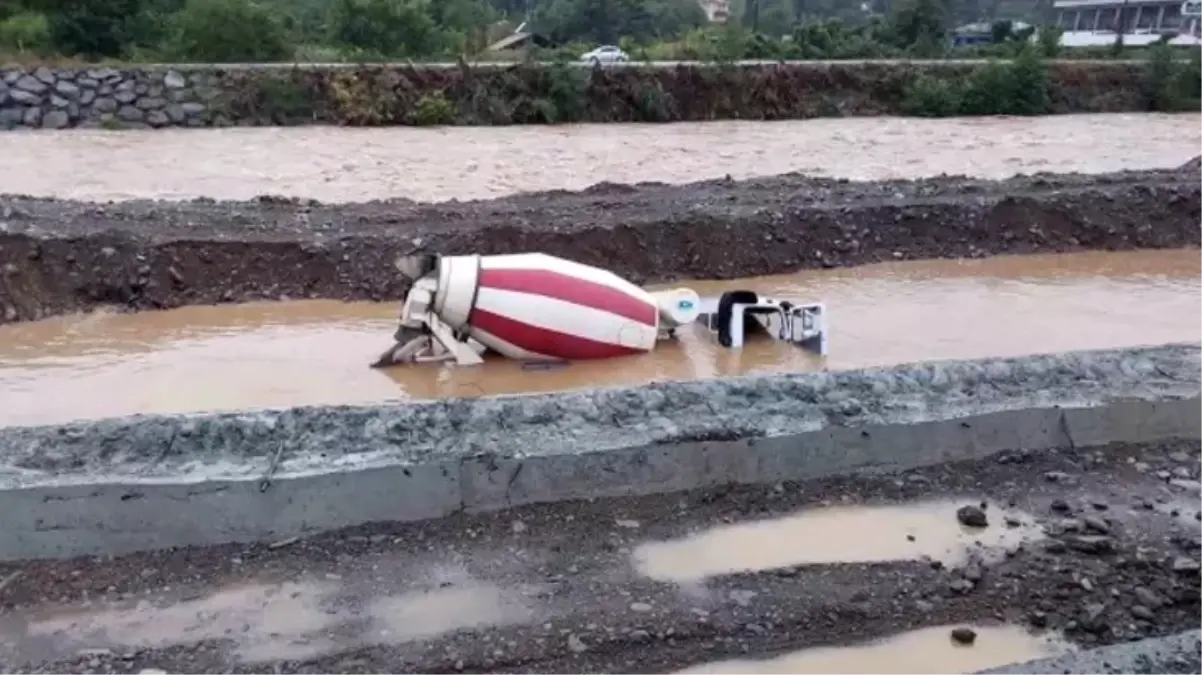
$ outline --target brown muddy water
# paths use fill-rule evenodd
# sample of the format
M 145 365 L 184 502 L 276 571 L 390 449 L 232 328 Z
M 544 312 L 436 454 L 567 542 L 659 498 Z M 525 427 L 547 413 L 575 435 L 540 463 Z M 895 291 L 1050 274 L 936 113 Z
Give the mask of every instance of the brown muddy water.
M 533 598 L 537 593 L 533 587 L 506 587 L 472 579 L 453 569 L 440 572 L 454 587 L 429 590 L 387 592 L 381 589 L 391 585 L 384 574 L 374 579 L 359 575 L 345 580 L 337 575 L 297 580 L 260 579 L 232 581 L 206 592 L 169 592 L 122 601 L 53 605 L 0 617 L 0 653 L 10 660 L 49 661 L 92 650 L 154 649 L 214 640 L 232 640 L 232 656 L 245 663 L 290 659 L 307 659 L 350 648 L 373 645 L 422 642 L 462 630 L 527 623 L 536 618 Z M 396 561 L 380 560 L 377 567 L 392 568 Z
M 371 554 L 334 574 L 292 578 L 265 576 L 223 579 L 207 589 L 169 589 L 115 601 L 97 600 L 65 604 L 49 603 L 0 616 L 0 654 L 11 660 L 47 661 L 93 650 L 153 649 L 213 640 L 232 640 L 231 655 L 244 663 L 312 658 L 346 649 L 376 644 L 422 643 L 459 631 L 511 625 L 530 625 L 557 619 L 540 579 L 527 584 L 518 577 L 502 584 L 476 579 L 457 566 L 411 567 L 387 554 Z M 969 531 L 956 522 L 955 508 L 976 498 L 896 505 L 847 505 L 808 509 L 788 518 L 717 527 L 678 542 L 649 542 L 636 548 L 636 558 L 662 547 L 685 546 L 671 570 L 706 568 L 703 574 L 653 576 L 668 581 L 694 581 L 706 576 L 800 564 L 905 560 L 927 555 L 956 564 L 963 561 L 957 550 L 999 555 L 1040 533 L 1027 515 L 988 508 L 990 527 Z M 949 642 L 950 627 L 937 627 L 862 644 L 808 650 L 773 660 L 710 664 L 684 672 L 873 672 L 890 673 L 969 672 L 997 665 L 1055 654 L 1068 649 L 1066 643 L 1010 626 L 977 626 L 977 641 L 971 648 Z M 765 557 L 764 551 L 789 545 L 783 540 L 806 543 L 783 556 Z M 762 537 L 730 536 L 740 528 L 773 527 Z M 747 605 L 755 595 L 753 591 L 731 590 L 731 602 Z M 697 548 L 694 542 L 709 537 L 716 546 Z M 851 530 L 871 536 L 844 537 Z M 735 555 L 745 555 L 744 562 L 731 564 Z M 859 544 L 848 539 L 879 541 Z M 648 570 L 636 563 L 636 573 Z M 744 545 L 748 551 L 729 550 Z
M 1195 114 L 1096 114 L 1017 118 L 996 117 L 929 120 L 886 117 L 759 122 L 733 121 L 655 125 L 593 125 L 351 129 L 340 127 L 250 128 L 138 131 L 69 130 L 0 135 L 0 156 L 5 157 L 5 171 L 0 172 L 0 192 L 90 200 L 213 198 L 246 200 L 265 193 L 340 202 L 402 197 L 423 201 L 495 197 L 516 192 L 557 189 L 578 190 L 602 181 L 633 183 L 647 181 L 683 183 L 731 175 L 734 179 L 794 172 L 854 179 L 914 178 L 949 173 L 994 178 L 1041 171 L 1098 173 L 1122 170 L 1175 167 L 1197 155 L 1202 144 L 1202 116 Z
M 0 425 L 29 425 L 141 413 L 173 413 L 332 404 L 359 404 L 454 396 L 481 396 L 730 376 L 738 374 L 856 368 L 927 360 L 1005 356 L 1198 340 L 1202 328 L 1202 263 L 1196 250 L 999 257 L 985 259 L 903 262 L 730 281 L 686 283 L 705 295 L 742 287 L 789 299 L 825 301 L 830 315 L 830 353 L 825 359 L 764 337 L 740 350 L 724 350 L 700 331 L 684 331 L 679 342 L 665 342 L 652 354 L 534 370 L 500 359 L 472 369 L 427 364 L 372 371 L 367 365 L 391 344 L 400 303 L 346 303 L 315 301 L 198 307 L 133 314 L 96 313 L 0 327 Z
M 972 645 L 959 644 L 951 638 L 951 631 L 959 626 L 948 625 L 921 629 L 858 645 L 807 649 L 770 659 L 756 660 L 731 660 L 709 663 L 678 671 L 682 674 L 741 673 L 753 675 L 827 673 L 841 674 L 872 673 L 916 674 L 931 673 L 970 673 L 1013 663 L 1058 656 L 1073 650 L 1071 646 L 1054 636 L 1036 634 L 1023 627 L 1008 625 L 986 625 L 970 626 L 978 635 Z
M 643 543 L 632 554 L 634 567 L 644 576 L 660 581 L 689 584 L 724 575 L 780 569 L 802 565 L 846 563 L 876 563 L 923 559 L 938 560 L 949 567 L 964 564 L 971 556 L 998 556 L 1045 535 L 1028 515 L 996 508 L 986 509 L 992 527 L 974 528 L 960 525 L 955 514 L 960 507 L 973 501 L 960 499 L 891 506 L 830 506 L 804 510 L 789 517 L 751 521 L 715 527 L 677 540 Z M 857 532 L 856 537 L 847 537 L 846 532 Z

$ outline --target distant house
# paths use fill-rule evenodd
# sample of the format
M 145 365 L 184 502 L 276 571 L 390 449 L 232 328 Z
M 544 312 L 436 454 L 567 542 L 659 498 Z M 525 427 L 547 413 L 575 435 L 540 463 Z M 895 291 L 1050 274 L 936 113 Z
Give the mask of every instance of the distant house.
M 708 20 L 712 23 L 724 23 L 728 20 L 730 12 L 730 0 L 698 0 L 700 5 L 705 12 Z
M 958 27 L 952 31 L 954 46 L 989 44 L 993 42 L 993 24 L 989 22 L 975 22 Z M 1012 32 L 1016 33 L 1031 27 L 1027 23 L 1015 21 L 1010 23 Z
M 1177 44 L 1201 44 L 1202 30 L 1202 3 L 1197 0 L 1076 0 L 1055 0 L 1053 6 L 1057 13 L 1057 21 L 1066 31 L 1062 42 L 1067 46 L 1085 46 L 1114 43 L 1117 32 L 1124 34 L 1124 44 L 1145 44 L 1155 42 L 1161 35 L 1172 34 L 1179 36 L 1172 41 Z

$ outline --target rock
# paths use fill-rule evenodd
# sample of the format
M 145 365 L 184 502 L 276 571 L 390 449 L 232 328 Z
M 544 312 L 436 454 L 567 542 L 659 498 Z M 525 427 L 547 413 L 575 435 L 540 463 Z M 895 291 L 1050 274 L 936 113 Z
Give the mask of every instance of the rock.
M 952 640 L 959 644 L 970 645 L 976 641 L 977 634 L 973 629 L 966 627 L 956 627 L 950 633 Z
M 181 89 L 187 86 L 186 78 L 180 73 L 176 71 L 168 71 L 164 77 L 163 82 L 164 86 L 169 89 Z
M 588 650 L 588 646 L 584 643 L 582 639 L 575 634 L 569 634 L 567 640 L 567 644 L 569 651 L 579 654 Z
M 1065 500 L 1061 499 L 1055 499 L 1050 503 L 1050 508 L 1053 512 L 1062 513 L 1067 513 L 1071 512 L 1071 508 Z
M 1181 556 L 1174 559 L 1171 564 L 1172 571 L 1183 574 L 1195 574 L 1202 570 L 1202 565 L 1199 561 Z
M 1138 586 L 1133 589 L 1133 594 L 1140 604 L 1152 609 L 1156 609 L 1164 605 L 1164 600 L 1157 594 L 1153 591 L 1143 586 Z
M 122 120 L 131 122 L 136 121 L 141 121 L 143 116 L 143 112 L 134 106 L 124 105 L 117 112 L 117 117 Z
M 103 96 L 96 99 L 92 104 L 92 109 L 101 113 L 113 113 L 117 111 L 119 107 L 119 103 L 112 97 Z
M 172 123 L 181 124 L 185 122 L 188 117 L 181 106 L 177 104 L 171 104 L 166 107 L 165 111 L 166 115 Z
M 10 91 L 9 96 L 13 102 L 23 105 L 40 105 L 42 98 L 40 95 L 22 90 L 15 89 Z
M 1148 608 L 1141 605 L 1135 605 L 1130 608 L 1130 614 L 1135 618 L 1147 621 L 1153 621 L 1155 618 L 1155 614 Z
M 1175 487 L 1195 492 L 1202 492 L 1202 482 L 1190 479 L 1177 478 L 1169 481 L 1169 484 Z
M 34 127 L 39 126 L 41 121 L 42 111 L 40 107 L 29 107 L 24 112 L 22 121 L 27 126 Z
M 1111 553 L 1115 551 L 1114 541 L 1109 536 L 1101 535 L 1078 535 L 1064 537 L 1064 543 L 1070 548 L 1080 552 L 1092 554 L 1102 554 Z
M 70 120 L 67 111 L 57 109 L 46 113 L 43 117 L 41 123 L 41 127 L 49 129 L 62 129 L 69 126 Z
M 1108 534 L 1110 530 L 1110 525 L 1100 518 L 1092 516 L 1087 516 L 1082 519 L 1082 521 L 1085 527 L 1089 530 L 1102 534 Z
M 147 123 L 156 128 L 170 125 L 171 121 L 166 113 L 161 110 L 152 110 L 148 112 L 147 111 L 145 119 Z
M 956 513 L 957 520 L 963 525 L 976 528 L 983 528 L 988 526 L 988 519 L 985 511 L 978 506 L 974 505 L 966 505 L 959 508 Z
M 729 599 L 740 607 L 746 607 L 750 606 L 752 600 L 758 594 L 754 591 L 741 589 L 734 589 L 729 592 Z
M 113 97 L 119 102 L 125 104 L 131 104 L 138 99 L 138 95 L 134 92 L 130 90 L 121 90 L 119 89 L 113 93 Z
M 77 99 L 80 93 L 80 88 L 73 83 L 63 80 L 59 80 L 54 86 L 54 92 L 60 96 L 69 99 Z
M 143 97 L 145 98 L 140 98 L 135 102 L 135 106 L 143 110 L 157 110 L 161 109 L 167 105 L 167 101 L 165 99 L 156 97 Z
M 640 602 L 631 603 L 629 607 L 631 611 L 642 613 L 649 612 L 653 609 L 652 605 L 647 603 Z
M 54 71 L 45 66 L 39 66 L 33 73 L 34 78 L 47 85 L 53 85 L 58 79 L 58 77 Z
M 13 86 L 14 89 L 35 94 L 42 94 L 48 90 L 48 85 L 29 75 L 25 75 L 17 79 Z
M 1170 453 L 1169 458 L 1171 460 L 1178 463 L 1186 463 L 1191 461 L 1195 458 L 1184 452 L 1178 451 L 1176 452 Z
M 1044 473 L 1044 479 L 1050 482 L 1061 483 L 1065 483 L 1070 482 L 1071 478 L 1070 475 L 1062 471 L 1049 471 Z

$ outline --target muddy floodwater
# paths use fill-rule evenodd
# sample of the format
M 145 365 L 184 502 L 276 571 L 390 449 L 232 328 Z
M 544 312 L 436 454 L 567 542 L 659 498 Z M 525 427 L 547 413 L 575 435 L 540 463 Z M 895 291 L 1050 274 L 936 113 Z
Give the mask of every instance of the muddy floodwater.
M 1044 536 L 1027 514 L 1005 512 L 994 508 L 990 515 L 997 527 L 976 528 L 957 524 L 956 511 L 965 502 L 951 500 L 890 506 L 832 506 L 806 510 L 781 518 L 757 520 L 718 526 L 679 539 L 645 543 L 633 551 L 633 564 L 641 574 L 661 582 L 694 583 L 725 575 L 776 570 L 795 566 L 846 563 L 880 563 L 904 560 L 933 559 L 950 567 L 964 564 L 970 555 L 981 557 L 1001 555 Z M 847 532 L 857 532 L 855 537 L 843 536 Z
M 978 260 L 905 262 L 729 281 L 687 283 L 705 295 L 742 287 L 789 299 L 826 301 L 830 318 L 830 353 L 824 358 L 763 336 L 739 350 L 724 350 L 698 327 L 642 356 L 535 368 L 497 358 L 474 369 L 432 364 L 373 370 L 367 367 L 391 342 L 400 305 L 314 301 L 195 307 L 134 314 L 96 313 L 0 327 L 0 425 L 26 425 L 142 413 L 172 413 L 323 404 L 357 404 L 454 396 L 481 396 L 729 376 L 750 373 L 844 369 L 928 360 L 1016 355 L 1197 340 L 1202 328 L 1199 252 L 1187 250 L 999 257 Z
M 858 645 L 807 649 L 769 659 L 729 660 L 705 664 L 678 671 L 682 674 L 703 674 L 742 673 L 756 675 L 783 674 L 814 674 L 895 673 L 911 674 L 934 673 L 969 673 L 1014 663 L 1062 655 L 1071 650 L 1069 645 L 1051 636 L 1035 634 L 1023 627 L 1006 625 L 973 626 L 977 638 L 972 645 L 958 643 L 950 637 L 951 631 L 962 626 L 949 625 L 925 628 Z
M 521 191 L 583 188 L 599 182 L 634 183 L 644 181 L 684 183 L 730 175 L 739 178 L 794 172 L 863 180 L 961 174 L 993 178 L 1044 171 L 1089 173 L 1177 166 L 1197 155 L 1202 141 L 1202 115 L 1096 114 L 1017 118 L 998 117 L 925 120 L 909 118 L 861 118 L 766 122 L 731 121 L 661 125 L 569 125 L 420 129 L 406 128 L 350 129 L 338 127 L 247 128 L 129 132 L 72 130 L 0 135 L 0 154 L 7 164 L 0 176 L 0 192 L 90 200 L 209 198 L 242 200 L 273 193 L 338 203 L 400 196 L 421 201 L 494 197 Z

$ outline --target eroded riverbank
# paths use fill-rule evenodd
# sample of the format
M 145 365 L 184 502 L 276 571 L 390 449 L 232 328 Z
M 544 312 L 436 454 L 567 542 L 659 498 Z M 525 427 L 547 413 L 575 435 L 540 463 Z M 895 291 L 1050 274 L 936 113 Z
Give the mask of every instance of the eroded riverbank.
M 0 592 L 3 661 L 11 672 L 136 672 L 147 667 L 177 672 L 665 672 L 735 659 L 743 661 L 785 656 L 819 663 L 822 672 L 903 672 L 915 655 L 889 651 L 889 643 L 921 647 L 927 660 L 910 665 L 923 672 L 989 667 L 1078 647 L 1111 644 L 1199 627 L 1198 442 L 1193 442 L 1013 453 L 891 474 L 699 490 L 656 496 L 526 506 L 484 516 L 462 514 L 418 524 L 378 524 L 305 538 L 96 558 L 0 564 L 0 578 L 12 579 Z M 950 630 L 975 626 L 977 644 L 949 652 Z M 984 512 L 957 516 L 966 505 Z M 811 649 L 852 646 L 836 652 Z
M 532 193 L 493 200 L 423 205 L 403 200 L 329 206 L 296 200 L 87 203 L 13 197 L 0 197 L 6 225 L 0 236 L 0 320 L 11 322 L 110 305 L 139 309 L 228 302 L 309 298 L 385 300 L 402 298 L 408 287 L 392 267 L 396 256 L 418 252 L 494 254 L 535 250 L 605 267 L 640 283 L 689 278 L 730 278 L 903 259 L 977 257 L 995 254 L 1192 247 L 1202 244 L 1198 223 L 1202 210 L 1202 174 L 1196 161 L 1182 168 L 1097 175 L 1041 175 L 994 181 L 949 177 L 918 180 L 857 183 L 792 175 L 742 181 L 711 181 L 679 186 L 601 184 L 584 191 Z

